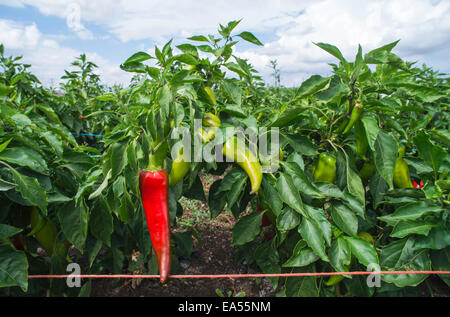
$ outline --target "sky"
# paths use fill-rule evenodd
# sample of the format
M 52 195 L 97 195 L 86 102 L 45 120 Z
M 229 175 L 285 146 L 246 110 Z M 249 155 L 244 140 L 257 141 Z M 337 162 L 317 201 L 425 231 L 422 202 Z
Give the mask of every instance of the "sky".
M 46 85 L 57 86 L 65 70 L 74 70 L 70 65 L 80 54 L 85 53 L 88 59 L 99 66 L 97 72 L 104 83 L 109 85 L 116 84 L 127 86 L 132 75 L 119 69 L 119 65 L 136 52 L 144 51 L 154 56 L 154 45 L 161 46 L 173 38 L 173 46 L 185 43 L 197 44 L 186 39 L 194 35 L 217 34 L 219 24 L 225 25 L 230 21 L 243 19 L 232 33 L 237 34 L 243 31 L 252 32 L 264 45 L 257 46 L 241 40 L 235 47 L 235 53 L 238 57 L 247 59 L 268 83 L 272 83 L 270 61 L 276 60 L 280 72 L 282 84 L 289 87 L 297 86 L 313 74 L 329 75 L 331 70 L 329 63 L 336 63 L 336 59 L 313 44 L 323 42 L 337 46 L 348 60 L 353 60 L 360 44 L 365 52 L 400 39 L 393 52 L 406 61 L 416 61 L 419 67 L 423 64 L 445 73 L 450 73 L 450 0 L 231 0 L 223 1 L 201 0 L 34 0 L 0 0 L 0 41 L 5 47 L 5 55 L 23 56 L 23 61 L 32 65 L 31 71 Z

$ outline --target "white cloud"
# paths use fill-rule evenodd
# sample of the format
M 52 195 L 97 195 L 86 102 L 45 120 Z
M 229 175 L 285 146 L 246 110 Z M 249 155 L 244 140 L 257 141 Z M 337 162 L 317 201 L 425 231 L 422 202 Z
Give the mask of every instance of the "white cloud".
M 265 43 L 264 47 L 252 47 L 244 51 L 237 46 L 240 56 L 247 59 L 268 79 L 270 75 L 269 61 L 276 59 L 281 70 L 281 81 L 287 85 L 297 84 L 311 74 L 319 73 L 324 75 L 330 72 L 329 63 L 337 60 L 313 44 L 313 42 L 325 42 L 338 46 L 346 58 L 352 60 L 360 43 L 365 52 L 398 39 L 402 40 L 393 51 L 405 60 L 417 60 L 444 71 L 450 72 L 449 50 L 450 46 L 450 2 L 446 0 L 378 0 L 363 1 L 359 0 L 281 0 L 277 1 L 269 0 L 248 1 L 238 0 L 219 1 L 201 0 L 119 0 L 112 2 L 108 0 L 18 0 L 13 2 L 9 0 L 0 0 L 0 4 L 4 4 L 18 7 L 30 5 L 36 7 L 42 14 L 57 16 L 63 19 L 68 18 L 68 8 L 75 3 L 79 5 L 80 10 L 78 36 L 85 39 L 100 39 L 83 25 L 95 24 L 108 31 L 112 39 L 119 39 L 125 46 L 128 41 L 144 41 L 132 45 L 144 48 L 153 47 L 153 43 L 164 44 L 169 38 L 174 38 L 175 44 L 180 44 L 185 38 L 195 34 L 216 33 L 218 24 L 243 18 L 241 24 L 235 29 L 236 33 L 245 30 L 262 35 L 270 34 L 270 42 Z M 20 34 L 16 36 L 10 32 L 8 36 L 14 43 L 19 43 Z M 33 39 L 39 38 L 31 28 L 28 36 Z
M 80 50 L 62 46 L 52 37 L 43 35 L 38 29 L 35 24 L 25 25 L 10 21 L 0 19 L 0 27 L 3 31 L 0 35 L 0 43 L 4 44 L 6 50 L 5 54 L 12 55 L 23 55 L 22 62 L 27 63 L 32 65 L 31 70 L 41 81 L 45 85 L 55 85 L 60 81 L 60 77 L 64 74 L 64 69 L 70 70 L 71 64 L 83 51 Z M 95 53 L 85 52 L 88 59 L 99 66 L 98 72 L 103 82 L 107 84 L 119 84 L 128 85 L 131 75 L 121 70 L 119 65 L 108 60 Z
M 438 65 L 444 67 L 449 71 L 448 49 L 450 48 L 450 2 L 446 1 L 401 0 L 397 1 L 387 0 L 364 2 L 355 0 L 341 1 L 326 0 L 309 6 L 288 28 L 284 28 L 277 31 L 278 40 L 265 44 L 264 48 L 252 48 L 239 54 L 246 57 L 267 78 L 271 70 L 266 67 L 268 59 L 277 59 L 281 72 L 282 82 L 288 85 L 297 84 L 305 74 L 326 73 L 330 68 L 327 63 L 336 61 L 336 59 L 312 43 L 325 42 L 337 46 L 348 60 L 353 60 L 358 48 L 358 44 L 361 44 L 365 53 L 373 49 L 394 41 L 401 39 L 394 52 L 406 60 L 420 60 L 429 63 L 438 60 Z M 436 59 L 425 59 L 433 54 Z M 446 61 L 447 65 L 441 62 Z

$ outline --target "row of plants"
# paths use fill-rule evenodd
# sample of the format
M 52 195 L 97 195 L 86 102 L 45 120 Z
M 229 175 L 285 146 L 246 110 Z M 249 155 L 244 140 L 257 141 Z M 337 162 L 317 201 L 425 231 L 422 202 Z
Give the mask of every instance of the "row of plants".
M 102 86 L 94 65 L 83 54 L 72 64 L 77 70 L 65 73 L 59 90 L 44 88 L 20 58 L 5 57 L 3 45 L 0 52 L 0 180 L 0 290 L 8 295 L 40 294 L 77 296 L 90 294 L 91 281 L 86 281 L 81 289 L 67 288 L 64 280 L 27 280 L 30 274 L 66 273 L 67 263 L 83 263 L 83 273 L 120 273 L 140 269 L 149 274 L 161 273 L 161 281 L 165 283 L 169 273 L 180 272 L 178 257 L 190 257 L 194 247 L 194 239 L 201 240 L 194 226 L 180 226 L 183 209 L 179 201 L 184 198 L 208 202 L 211 219 L 226 211 L 234 216 L 233 241 L 235 260 L 257 266 L 263 273 L 366 271 L 367 267 L 383 270 L 449 270 L 450 243 L 449 210 L 450 199 L 449 114 L 449 84 L 447 75 L 402 60 L 392 52 L 398 41 L 363 54 L 360 46 L 353 61 L 347 61 L 336 46 L 323 43 L 315 44 L 336 58 L 330 77 L 313 75 L 297 88 L 268 87 L 250 63 L 232 53 L 239 39 L 261 46 L 261 42 L 250 32 L 233 33 L 238 21 L 219 26 L 218 35 L 192 36 L 187 43 L 174 46 L 171 40 L 161 48 L 155 46 L 154 53 L 136 52 L 121 65 L 122 70 L 136 74 L 127 88 Z M 428 274 L 382 275 L 381 287 L 369 287 L 364 276 L 269 278 L 278 296 L 382 296 L 419 295 L 419 284 L 427 283 Z M 251 151 L 253 140 L 248 136 L 240 145 L 235 133 L 240 129 L 277 128 L 281 147 L 268 155 Z M 175 150 L 178 139 L 172 139 L 173 131 L 183 127 L 195 145 L 205 149 L 213 145 L 220 149 L 215 160 L 195 162 L 186 158 L 187 149 Z M 206 195 L 200 177 L 201 173 L 224 176 L 214 182 Z M 196 130 L 195 119 L 203 121 L 203 130 Z M 80 135 L 86 132 L 103 136 L 100 143 L 97 137 Z M 271 172 L 264 172 L 267 165 L 278 167 Z M 449 278 L 441 274 L 441 279 L 449 286 Z

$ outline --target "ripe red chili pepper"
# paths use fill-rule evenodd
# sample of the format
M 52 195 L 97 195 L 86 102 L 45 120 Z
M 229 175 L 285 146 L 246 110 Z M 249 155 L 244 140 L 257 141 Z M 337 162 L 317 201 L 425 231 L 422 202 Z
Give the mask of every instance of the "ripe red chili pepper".
M 140 187 L 143 204 L 146 216 L 148 229 L 151 237 L 152 244 L 156 254 L 158 262 L 161 282 L 164 283 L 167 279 L 170 272 L 172 260 L 171 255 L 170 230 L 170 219 L 168 201 L 168 173 L 162 168 L 154 171 L 146 170 L 140 171 Z
M 80 120 L 84 119 L 84 117 L 85 116 L 81 115 L 78 117 Z
M 424 184 L 422 180 L 420 182 L 420 184 L 419 184 L 413 180 L 412 179 L 412 183 L 414 188 L 418 188 L 419 189 L 424 187 Z

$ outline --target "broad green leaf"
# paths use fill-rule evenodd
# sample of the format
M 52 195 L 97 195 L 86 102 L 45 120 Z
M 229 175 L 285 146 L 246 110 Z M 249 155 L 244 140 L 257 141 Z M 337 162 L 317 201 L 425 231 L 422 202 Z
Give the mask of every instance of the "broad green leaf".
M 312 183 L 304 172 L 297 163 L 293 162 L 281 162 L 286 172 L 291 176 L 294 183 L 298 190 L 303 193 L 309 196 L 317 198 L 322 198 L 324 197 L 320 190 Z
M 321 230 L 319 225 L 313 219 L 309 219 L 304 217 L 298 231 L 302 237 L 307 243 L 310 248 L 324 261 L 329 262 L 329 260 L 325 252 L 325 241 Z
M 285 208 L 277 218 L 276 223 L 278 230 L 283 231 L 288 231 L 293 229 L 299 225 L 300 223 L 301 217 L 297 212 L 292 209 L 288 207 L 286 208 Z
M 7 148 L 2 152 L 0 154 L 0 160 L 1 160 L 21 166 L 26 167 L 38 173 L 45 175 L 49 175 L 49 170 L 46 162 L 44 158 L 37 152 L 27 147 L 15 147 L 11 148 Z
M 351 250 L 346 240 L 342 237 L 338 237 L 338 238 L 334 240 L 329 251 L 330 264 L 332 265 L 336 272 L 346 272 L 351 261 Z
M 265 202 L 269 205 L 274 214 L 278 216 L 281 212 L 282 211 L 283 203 L 280 198 L 279 194 L 276 188 L 276 184 L 275 184 L 269 180 L 269 178 L 265 175 L 263 175 L 262 183 L 261 187 L 262 187 L 263 198 Z
M 432 251 L 430 255 L 432 263 L 433 270 L 440 271 L 450 271 L 450 247 L 448 247 L 443 250 L 439 251 Z M 450 276 L 448 275 L 437 275 L 447 284 L 450 288 Z
M 256 263 L 261 269 L 265 274 L 274 274 L 281 273 L 281 268 L 279 262 L 279 255 L 277 250 L 274 246 L 274 244 L 269 241 L 261 244 L 254 250 Z M 269 280 L 272 284 L 274 289 L 276 289 L 278 285 L 278 277 L 270 277 Z
M 295 254 L 290 258 L 283 264 L 283 267 L 302 267 L 307 266 L 312 263 L 313 263 L 319 259 L 319 256 L 316 255 L 313 250 L 309 249 L 304 249 L 299 252 L 299 253 Z
M 135 63 L 139 63 L 150 59 L 152 58 L 148 53 L 144 52 L 137 52 L 127 59 L 123 64 Z
M 268 127 L 285 127 L 293 124 L 298 122 L 298 118 L 303 115 L 304 112 L 308 110 L 308 108 L 306 107 L 300 107 L 296 106 L 298 107 L 289 108 L 284 111 L 280 114 L 274 117 L 274 121 L 271 122 Z
M 67 238 L 79 251 L 83 253 L 83 246 L 86 240 L 88 227 L 88 213 L 85 204 L 83 203 L 76 207 L 73 201 L 60 207 L 57 212 L 57 216 L 64 234 Z
M 328 77 L 323 77 L 319 75 L 312 75 L 311 77 L 304 81 L 298 89 L 296 98 L 303 98 L 314 94 L 320 91 L 326 87 L 330 82 L 330 78 Z
M 226 201 L 227 197 L 223 193 L 219 192 L 219 189 L 221 185 L 222 180 L 217 180 L 211 185 L 208 196 L 208 204 L 210 212 L 210 215 L 211 219 L 217 217 L 223 210 L 226 204 Z
M 26 176 L 18 172 L 14 169 L 11 169 L 12 175 L 13 175 L 13 179 L 17 186 L 16 190 L 21 193 L 22 197 L 27 200 L 33 205 L 38 206 L 41 211 L 46 215 L 47 213 L 47 204 L 48 206 L 47 194 L 45 190 L 39 183 L 37 179 L 33 177 Z
M 331 210 L 331 216 L 336 225 L 344 232 L 351 236 L 356 236 L 358 232 L 358 220 L 355 214 L 346 206 L 340 202 L 333 202 Z
M 396 224 L 393 229 L 390 235 L 392 237 L 403 238 L 411 234 L 428 235 L 432 228 L 437 226 L 436 224 L 423 221 L 419 220 L 420 221 L 401 221 Z
M 259 46 L 263 46 L 263 45 L 252 33 L 248 32 L 243 32 L 237 35 L 238 36 L 247 41 L 254 44 Z
M 371 264 L 379 264 L 378 256 L 376 251 L 373 245 L 365 240 L 361 238 L 357 237 L 344 237 L 349 245 L 351 252 L 358 260 L 362 265 L 367 266 Z
M 441 206 L 437 205 L 431 205 L 424 201 L 417 201 L 419 202 L 410 203 L 406 205 L 402 206 L 398 208 L 391 214 L 386 216 L 378 217 L 378 219 L 384 221 L 390 225 L 394 225 L 401 221 L 412 221 L 417 219 L 427 214 L 432 214 L 440 212 L 443 210 Z
M 4 244 L 0 246 L 0 287 L 4 287 L 19 286 L 26 293 L 28 289 L 28 263 L 27 258 L 24 252 L 18 251 L 9 245 Z
M 369 116 L 365 116 L 361 118 L 361 121 L 364 127 L 369 146 L 373 152 L 374 150 L 375 152 L 375 143 L 378 135 L 379 129 L 377 121 L 375 118 Z
M 281 139 L 287 141 L 297 153 L 307 156 L 314 156 L 318 154 L 316 147 L 311 142 L 307 137 L 299 135 L 281 134 Z
M 440 227 L 435 227 L 437 228 L 432 228 L 428 235 L 424 237 L 418 237 L 420 236 L 414 237 L 415 241 L 414 248 L 427 248 L 437 250 L 443 249 L 450 245 L 450 230 Z
M 347 64 L 347 62 L 340 51 L 337 47 L 326 43 L 313 43 L 316 45 L 326 51 L 330 54 L 339 59 L 340 62 L 345 65 Z
M 103 197 L 100 197 L 95 203 L 92 209 L 90 217 L 89 225 L 90 231 L 94 237 L 101 241 L 110 248 L 111 246 L 111 235 L 114 229 L 113 226 L 113 217 Z
M 427 249 L 418 249 L 414 247 L 414 239 L 411 237 L 394 241 L 382 248 L 380 256 L 380 262 L 382 269 L 385 269 L 397 271 L 405 271 L 409 270 L 426 271 L 431 270 L 431 263 Z M 423 282 L 428 276 L 427 274 L 403 274 L 401 275 L 383 275 L 382 280 L 388 283 L 392 283 L 399 287 L 412 286 L 416 286 Z
M 281 200 L 293 209 L 302 215 L 302 216 L 307 217 L 304 211 L 303 203 L 299 194 L 295 186 L 291 177 L 287 173 L 282 173 L 278 179 L 277 183 L 277 187 Z
M 436 177 L 440 167 L 447 155 L 447 152 L 441 147 L 432 144 L 430 140 L 428 135 L 423 131 L 421 131 L 414 137 L 414 141 L 417 147 L 419 155 L 429 166 L 433 168 Z
M 263 214 L 259 212 L 255 213 L 240 218 L 238 222 L 234 225 L 232 236 L 233 236 L 232 241 L 232 245 L 243 245 L 254 240 L 255 237 L 259 235 L 261 229 L 261 225 Z
M 9 238 L 23 231 L 23 229 L 14 227 L 6 224 L 0 224 L 0 240 Z
M 127 163 L 126 154 L 126 143 L 114 143 L 111 147 L 111 157 L 110 155 L 111 163 L 111 175 L 112 179 L 114 179 L 122 172 L 124 168 Z
M 375 164 L 377 172 L 382 176 L 391 189 L 393 188 L 393 180 L 395 165 L 398 154 L 398 143 L 396 139 L 390 134 L 380 130 L 377 138 L 374 145 L 375 148 L 374 153 Z
M 12 140 L 14 138 L 10 138 L 10 139 L 4 142 L 0 145 L 0 153 L 7 147 Z

